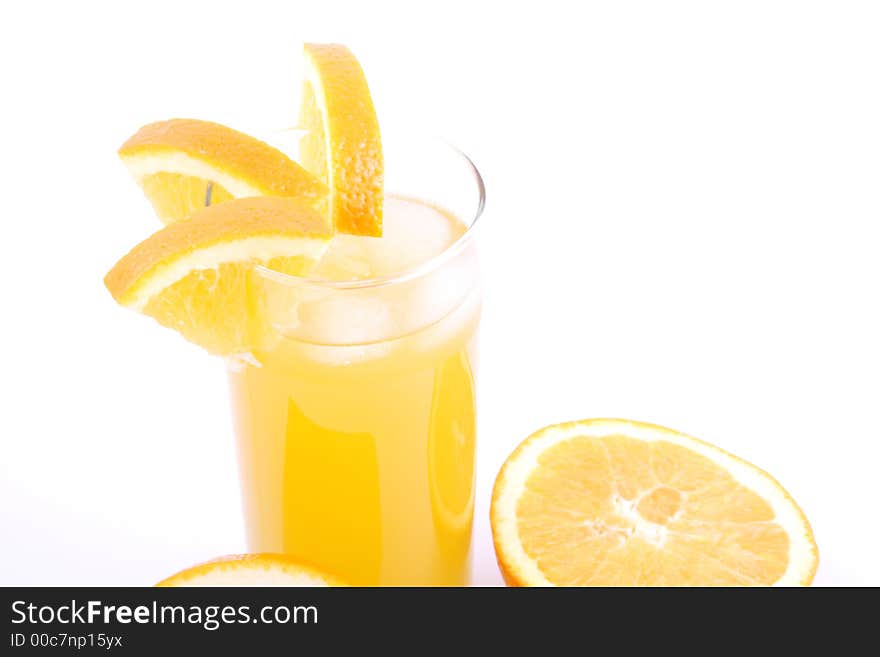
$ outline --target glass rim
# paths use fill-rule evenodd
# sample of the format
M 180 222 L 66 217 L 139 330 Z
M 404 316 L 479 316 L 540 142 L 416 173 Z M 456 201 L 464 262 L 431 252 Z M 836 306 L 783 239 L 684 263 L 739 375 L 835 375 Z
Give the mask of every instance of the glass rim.
M 447 140 L 439 137 L 425 137 L 443 144 L 462 160 L 474 180 L 478 197 L 476 207 L 464 232 L 441 252 L 414 266 L 397 273 L 376 277 L 348 280 L 333 280 L 304 276 L 296 276 L 277 271 L 262 265 L 255 266 L 254 270 L 262 276 L 280 283 L 291 285 L 307 285 L 329 289 L 338 289 L 342 290 L 372 288 L 407 282 L 429 274 L 462 252 L 473 239 L 474 230 L 485 208 L 485 185 L 481 173 L 471 158 L 461 150 Z

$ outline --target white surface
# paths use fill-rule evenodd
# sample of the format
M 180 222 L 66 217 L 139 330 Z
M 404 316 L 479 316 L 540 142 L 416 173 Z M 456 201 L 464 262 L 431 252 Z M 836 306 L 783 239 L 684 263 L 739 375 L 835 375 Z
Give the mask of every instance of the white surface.
M 145 122 L 179 115 L 213 119 L 250 132 L 292 123 L 298 84 L 298 41 L 336 41 L 350 44 L 366 67 L 384 125 L 418 125 L 447 137 L 473 156 L 485 175 L 490 196 L 481 237 L 486 296 L 481 358 L 479 484 L 475 542 L 476 583 L 498 583 L 486 518 L 490 485 L 505 455 L 528 433 L 546 424 L 580 417 L 619 416 L 664 424 L 709 440 L 765 468 L 786 486 L 812 521 L 821 552 L 819 584 L 880 584 L 876 506 L 880 498 L 880 347 L 878 225 L 880 210 L 880 9 L 872 2 L 590 3 L 574 14 L 570 3 L 391 5 L 372 3 L 188 3 L 152 1 L 135 10 L 132 3 L 5 3 L 0 11 L 0 55 L 4 61 L 0 169 L 3 186 L 3 403 L 0 418 L 0 584 L 149 584 L 190 562 L 243 549 L 237 483 L 223 367 L 170 332 L 114 305 L 100 280 L 118 256 L 157 225 L 114 152 L 123 139 Z

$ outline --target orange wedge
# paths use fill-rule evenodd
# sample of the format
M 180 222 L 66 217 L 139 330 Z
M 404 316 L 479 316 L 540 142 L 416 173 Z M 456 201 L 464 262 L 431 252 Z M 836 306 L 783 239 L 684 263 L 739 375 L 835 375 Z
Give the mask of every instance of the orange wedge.
M 254 586 L 328 587 L 344 585 L 337 579 L 281 554 L 243 554 L 223 557 L 188 568 L 159 582 L 156 587 Z
M 332 222 L 338 232 L 369 236 L 382 236 L 383 185 L 384 167 L 379 125 L 364 74 L 357 60 L 346 46 L 334 44 L 304 44 L 306 76 L 300 112 L 300 127 L 306 131 L 300 146 L 300 163 L 329 187 L 329 205 Z
M 192 119 L 174 119 L 145 125 L 119 148 L 119 155 L 154 207 L 157 215 L 166 224 L 190 217 L 195 210 L 236 198 L 263 196 L 283 196 L 296 197 L 310 204 L 321 213 L 326 213 L 326 187 L 316 178 L 280 151 L 248 135 L 216 123 Z
M 809 523 L 797 505 L 777 481 L 758 468 L 712 445 L 659 426 L 619 420 L 587 420 L 548 427 L 527 438 L 508 458 L 496 480 L 491 505 L 491 522 L 498 564 L 507 583 L 514 586 L 660 585 L 665 586 L 801 585 L 811 584 L 818 562 L 818 552 Z
M 151 316 L 164 325 L 175 329 L 188 339 L 213 353 L 224 355 L 248 351 L 261 341 L 264 327 L 260 296 L 253 293 L 251 270 L 255 264 L 293 275 L 300 275 L 309 271 L 325 251 L 331 236 L 321 215 L 299 199 L 280 197 L 259 197 L 234 200 L 200 210 L 189 220 L 168 225 L 138 245 L 115 265 L 105 278 L 105 284 L 118 303 Z

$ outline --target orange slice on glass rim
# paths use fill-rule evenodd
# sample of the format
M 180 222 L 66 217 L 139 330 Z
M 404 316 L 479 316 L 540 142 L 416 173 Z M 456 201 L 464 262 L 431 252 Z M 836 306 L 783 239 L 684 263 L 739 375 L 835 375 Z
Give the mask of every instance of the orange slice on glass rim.
M 348 48 L 337 44 L 304 44 L 306 78 L 304 83 L 299 125 L 305 132 L 300 145 L 299 159 L 303 166 L 329 188 L 329 210 L 332 223 L 338 232 L 368 236 L 382 236 L 382 226 L 384 163 L 379 126 L 369 89 L 361 66 Z
M 295 197 L 310 205 L 322 214 L 326 213 L 326 186 L 279 150 L 253 137 L 219 124 L 195 119 L 173 119 L 145 125 L 119 148 L 119 156 L 153 205 L 157 215 L 166 224 L 188 218 L 198 209 L 237 198 L 264 196 Z
M 212 353 L 226 355 L 250 351 L 263 340 L 265 327 L 262 296 L 253 291 L 252 269 L 258 264 L 289 275 L 302 275 L 311 270 L 325 251 L 331 237 L 323 216 L 299 199 L 282 197 L 257 197 L 234 200 L 200 210 L 189 219 L 166 226 L 136 246 L 114 266 L 105 278 L 105 284 L 118 303 L 148 315 Z

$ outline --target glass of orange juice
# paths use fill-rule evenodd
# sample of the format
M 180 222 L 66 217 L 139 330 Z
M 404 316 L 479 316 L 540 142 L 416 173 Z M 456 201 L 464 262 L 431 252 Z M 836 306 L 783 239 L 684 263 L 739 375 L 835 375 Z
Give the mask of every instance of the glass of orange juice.
M 474 497 L 476 344 L 481 297 L 473 227 L 483 208 L 484 191 L 479 172 L 465 155 L 440 141 L 412 137 L 390 142 L 385 138 L 386 184 L 383 238 L 337 235 L 317 269 L 306 279 L 261 269 L 255 279 L 255 294 L 270 325 L 270 337 L 255 353 L 228 361 L 249 551 L 278 552 L 294 555 L 355 585 L 467 585 Z

